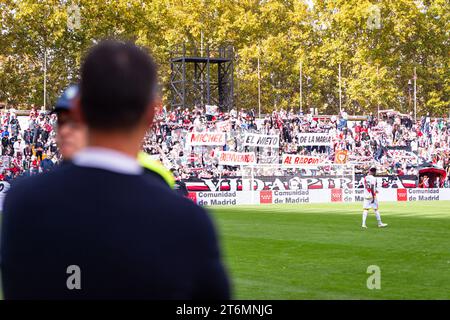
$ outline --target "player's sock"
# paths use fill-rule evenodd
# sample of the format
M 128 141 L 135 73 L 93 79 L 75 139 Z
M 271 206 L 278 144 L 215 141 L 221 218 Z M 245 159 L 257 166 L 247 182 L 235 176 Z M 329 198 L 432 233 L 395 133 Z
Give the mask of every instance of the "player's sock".
M 368 210 L 364 210 L 363 212 L 362 221 L 362 225 L 365 226 L 366 224 L 366 219 L 368 214 Z
M 379 225 L 382 224 L 381 218 L 380 214 L 378 210 L 375 211 L 376 218 L 378 222 Z

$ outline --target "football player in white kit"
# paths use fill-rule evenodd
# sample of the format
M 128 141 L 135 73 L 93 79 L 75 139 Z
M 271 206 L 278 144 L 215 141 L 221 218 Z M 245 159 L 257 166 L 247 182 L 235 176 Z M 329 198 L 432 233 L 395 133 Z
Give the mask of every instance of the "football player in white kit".
M 369 209 L 373 209 L 375 213 L 378 224 L 378 227 L 382 228 L 387 226 L 387 224 L 382 223 L 380 214 L 378 210 L 378 202 L 377 195 L 378 191 L 377 186 L 377 180 L 375 176 L 376 172 L 376 167 L 371 167 L 368 174 L 364 179 L 364 196 L 363 211 L 362 224 L 362 228 L 367 228 L 366 224 L 366 220 L 368 213 Z

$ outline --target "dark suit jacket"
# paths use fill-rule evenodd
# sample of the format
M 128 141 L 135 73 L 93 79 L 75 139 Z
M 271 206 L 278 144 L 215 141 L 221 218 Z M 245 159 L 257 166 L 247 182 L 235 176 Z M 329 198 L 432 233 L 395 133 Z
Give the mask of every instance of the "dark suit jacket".
M 101 169 L 79 167 L 69 163 L 46 174 L 24 179 L 13 185 L 6 196 L 3 215 L 1 246 L 1 261 L 4 298 L 10 299 L 230 299 L 229 282 L 220 258 L 219 248 L 213 224 L 203 209 L 172 191 L 157 177 L 146 174 L 138 175 L 124 175 Z M 69 267 L 73 265 L 79 267 L 81 289 L 67 289 L 67 279 L 75 274 Z

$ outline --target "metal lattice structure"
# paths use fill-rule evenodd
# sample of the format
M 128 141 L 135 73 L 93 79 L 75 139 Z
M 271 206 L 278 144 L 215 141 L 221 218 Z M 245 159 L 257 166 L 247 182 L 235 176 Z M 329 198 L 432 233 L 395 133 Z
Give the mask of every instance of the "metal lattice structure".
M 220 46 L 214 49 L 208 45 L 204 48 L 199 49 L 197 45 L 190 45 L 183 43 L 183 44 L 175 46 L 171 52 L 171 105 L 172 109 L 179 107 L 188 108 L 195 106 L 216 105 L 223 111 L 229 111 L 233 106 L 233 76 L 234 48 L 231 46 Z

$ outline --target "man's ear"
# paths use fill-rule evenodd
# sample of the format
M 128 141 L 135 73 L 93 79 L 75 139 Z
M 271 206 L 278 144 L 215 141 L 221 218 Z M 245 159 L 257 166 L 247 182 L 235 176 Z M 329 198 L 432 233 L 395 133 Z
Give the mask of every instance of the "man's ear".
M 76 96 L 72 101 L 72 107 L 70 110 L 70 114 L 75 121 L 81 123 L 85 124 L 86 123 L 84 115 L 81 109 L 81 100 L 79 96 Z

